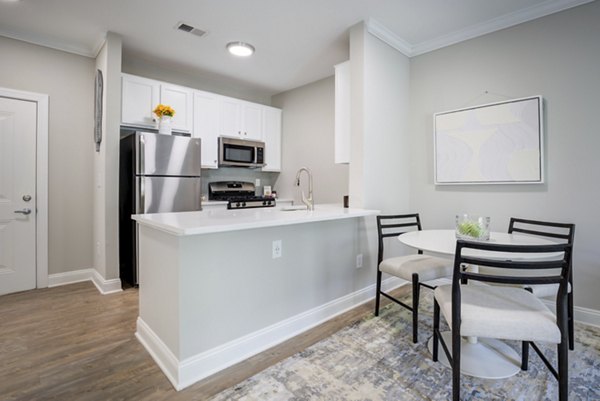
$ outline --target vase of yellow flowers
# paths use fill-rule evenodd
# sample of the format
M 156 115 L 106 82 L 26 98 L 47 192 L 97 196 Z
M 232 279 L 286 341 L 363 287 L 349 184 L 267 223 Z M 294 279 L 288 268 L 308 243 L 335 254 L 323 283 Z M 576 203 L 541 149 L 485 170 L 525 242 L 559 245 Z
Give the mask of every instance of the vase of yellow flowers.
M 152 112 L 157 116 L 158 120 L 158 133 L 161 134 L 171 135 L 172 131 L 172 125 L 171 127 L 172 118 L 175 114 L 175 110 L 168 105 L 159 104 Z

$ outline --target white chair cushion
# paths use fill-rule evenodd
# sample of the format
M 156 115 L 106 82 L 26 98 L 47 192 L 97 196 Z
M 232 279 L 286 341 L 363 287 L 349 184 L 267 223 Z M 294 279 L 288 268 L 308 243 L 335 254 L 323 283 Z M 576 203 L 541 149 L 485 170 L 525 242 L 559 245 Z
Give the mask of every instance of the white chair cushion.
M 412 274 L 417 273 L 421 282 L 435 279 L 452 275 L 453 266 L 451 261 L 444 259 L 427 255 L 415 254 L 398 257 L 389 258 L 382 261 L 379 266 L 380 271 L 381 271 L 408 281 L 412 281 Z
M 461 285 L 461 336 L 481 337 L 523 341 L 539 341 L 560 344 L 561 338 L 560 331 L 556 323 L 555 315 L 533 294 L 521 288 L 472 285 Z M 452 285 L 444 285 L 436 288 L 434 294 L 442 313 L 450 326 L 452 323 Z

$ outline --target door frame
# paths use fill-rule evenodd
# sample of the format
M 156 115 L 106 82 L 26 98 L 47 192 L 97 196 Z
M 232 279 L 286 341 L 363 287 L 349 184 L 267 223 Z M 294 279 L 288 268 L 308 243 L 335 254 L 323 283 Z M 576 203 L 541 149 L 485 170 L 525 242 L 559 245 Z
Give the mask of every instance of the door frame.
M 0 97 L 12 98 L 18 100 L 35 102 L 37 106 L 36 139 L 36 204 L 37 208 L 36 223 L 36 288 L 44 288 L 48 286 L 48 130 L 49 108 L 49 95 L 0 87 Z

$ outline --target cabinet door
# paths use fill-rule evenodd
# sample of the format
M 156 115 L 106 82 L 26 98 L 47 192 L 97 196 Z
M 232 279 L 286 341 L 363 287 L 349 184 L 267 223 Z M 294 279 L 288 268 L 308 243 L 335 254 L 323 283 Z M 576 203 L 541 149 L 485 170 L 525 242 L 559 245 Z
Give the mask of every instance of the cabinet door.
M 268 107 L 264 107 L 264 124 L 265 160 L 266 166 L 262 168 L 262 171 L 281 171 L 281 155 L 282 111 L 279 109 Z
M 147 127 L 155 128 L 154 116 L 152 111 L 159 102 L 160 94 L 160 83 L 149 79 L 123 74 L 122 77 L 122 105 L 121 122 L 123 125 Z
M 201 162 L 203 168 L 218 168 L 218 144 L 219 122 L 219 96 L 210 93 L 198 91 L 194 92 L 194 110 L 193 114 L 194 118 L 192 137 L 201 138 Z
M 176 111 L 172 122 L 172 128 L 176 130 L 191 132 L 192 130 L 193 118 L 193 91 L 188 88 L 166 84 L 161 84 L 160 90 L 161 94 L 160 98 L 162 104 L 169 105 Z
M 241 101 L 231 98 L 221 97 L 220 104 L 220 135 L 241 137 Z
M 242 136 L 244 139 L 263 140 L 263 113 L 264 107 L 257 104 L 244 102 L 242 108 Z
M 350 132 L 351 128 L 350 124 L 351 116 L 350 83 L 350 62 L 348 61 L 335 66 L 335 148 L 334 163 L 350 163 Z

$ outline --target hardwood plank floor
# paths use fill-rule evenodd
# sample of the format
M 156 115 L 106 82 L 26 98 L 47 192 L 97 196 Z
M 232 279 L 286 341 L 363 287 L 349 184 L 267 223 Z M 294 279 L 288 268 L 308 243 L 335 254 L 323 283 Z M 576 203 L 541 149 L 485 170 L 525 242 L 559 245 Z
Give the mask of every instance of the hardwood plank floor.
M 161 371 L 135 337 L 135 324 L 138 313 L 138 293 L 135 288 L 119 293 L 102 296 L 91 282 L 85 282 L 66 286 L 24 292 L 0 297 L 0 400 L 204 400 L 321 340 L 372 312 L 374 303 L 369 302 L 283 343 L 203 380 L 180 392 L 176 392 Z M 408 292 L 409 288 L 404 287 L 395 291 L 397 296 Z

